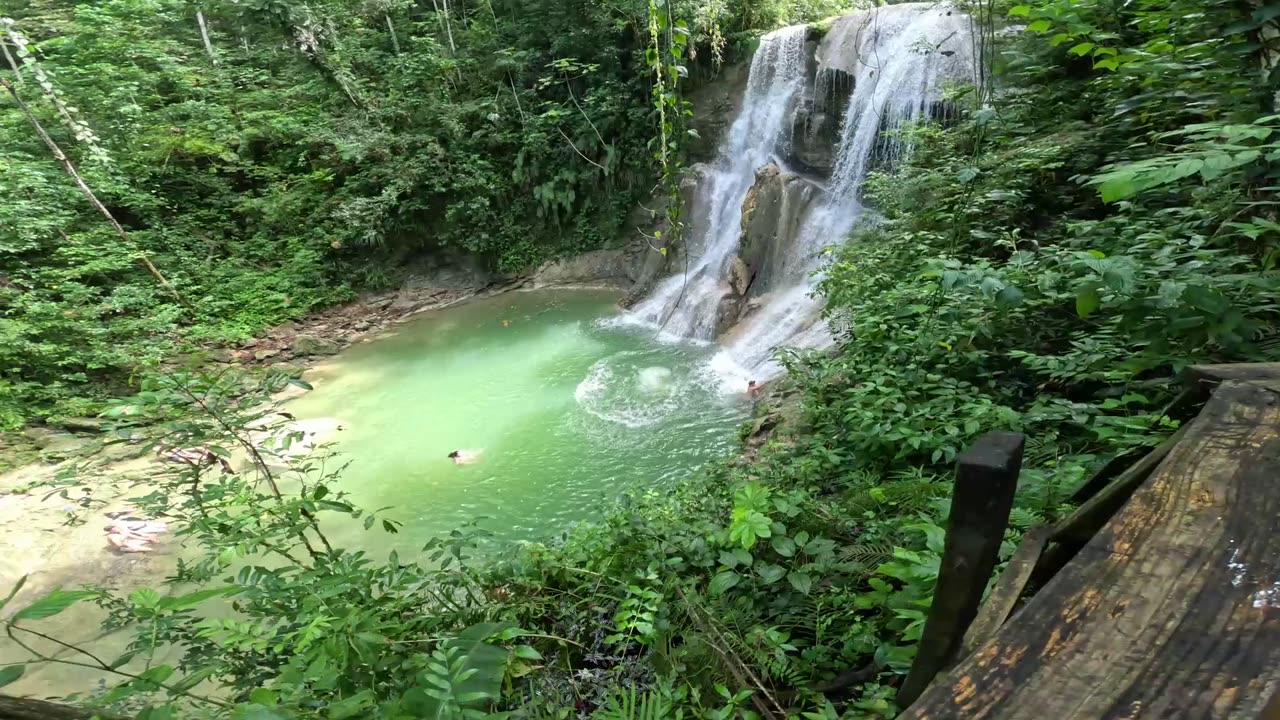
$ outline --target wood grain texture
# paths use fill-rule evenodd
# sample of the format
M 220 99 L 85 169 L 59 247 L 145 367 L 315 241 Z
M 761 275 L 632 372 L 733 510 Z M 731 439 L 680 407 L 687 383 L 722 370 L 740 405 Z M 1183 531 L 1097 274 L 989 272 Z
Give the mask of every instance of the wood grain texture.
M 1280 396 L 1258 385 L 1223 382 L 1180 444 L 1108 525 L 991 640 L 939 681 L 900 717 L 912 720 L 1078 720 L 1160 718 L 1217 719 L 1260 718 L 1280 687 Z
M 1254 384 L 1280 393 L 1280 363 L 1239 363 L 1237 364 L 1201 365 L 1191 366 L 1185 370 L 1182 377 L 1184 385 L 1190 389 L 1203 392 L 1205 396 L 1220 384 L 1228 381 Z

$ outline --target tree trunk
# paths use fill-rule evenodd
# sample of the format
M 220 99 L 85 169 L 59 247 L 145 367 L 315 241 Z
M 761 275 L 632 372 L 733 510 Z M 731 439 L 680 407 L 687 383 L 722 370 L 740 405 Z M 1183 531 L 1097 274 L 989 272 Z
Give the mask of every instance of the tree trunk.
M 209 36 L 205 19 L 202 11 L 198 10 L 196 15 L 202 40 L 206 51 L 211 60 L 212 64 L 217 65 L 218 61 L 216 53 Z
M 88 720 L 93 717 L 108 720 L 112 717 L 94 711 L 68 705 L 40 700 L 0 695 L 0 720 Z
M 451 53 L 456 54 L 456 48 L 451 30 L 447 0 L 431 0 L 435 9 L 439 20 L 446 30 L 447 38 L 449 42 Z
M 194 310 L 151 261 L 148 255 L 138 247 L 106 207 L 102 204 L 79 174 L 70 160 L 48 134 L 8 80 L 0 77 L 0 84 L 9 92 L 37 133 L 77 186 L 90 202 L 107 220 L 128 248 L 133 252 L 146 268 L 173 296 L 181 305 L 190 311 Z

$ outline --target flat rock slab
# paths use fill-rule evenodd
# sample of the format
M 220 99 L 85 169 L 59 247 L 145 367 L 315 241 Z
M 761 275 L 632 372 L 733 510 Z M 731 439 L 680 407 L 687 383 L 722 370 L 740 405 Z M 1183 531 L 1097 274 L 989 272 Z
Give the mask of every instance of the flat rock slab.
M 1280 395 L 1258 384 L 1224 382 L 1184 438 L 1114 518 L 998 634 L 931 687 L 901 718 L 913 720 L 1079 720 L 1161 718 L 1261 718 L 1274 709 L 1280 687 Z

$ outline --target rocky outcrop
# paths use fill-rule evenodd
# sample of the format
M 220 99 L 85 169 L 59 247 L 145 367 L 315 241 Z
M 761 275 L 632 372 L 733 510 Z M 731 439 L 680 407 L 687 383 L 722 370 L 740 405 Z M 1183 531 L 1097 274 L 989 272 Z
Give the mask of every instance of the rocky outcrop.
M 609 283 L 616 284 L 627 284 L 636 272 L 631 258 L 626 250 L 599 250 L 564 259 L 547 262 L 536 271 L 532 280 L 532 287 L 537 288 L 556 286 Z
M 683 140 L 684 148 L 691 158 L 702 161 L 709 161 L 714 158 L 719 140 L 729 128 L 741 109 L 749 74 L 749 65 L 746 61 L 723 65 L 714 77 L 693 79 L 699 84 L 686 94 L 694 113 L 689 124 L 697 136 Z
M 844 118 L 859 75 L 862 71 L 879 66 L 879 61 L 868 48 L 874 35 L 924 12 L 952 13 L 957 11 L 948 8 L 920 3 L 907 3 L 856 12 L 834 18 L 811 30 L 809 65 L 806 72 L 806 91 L 799 97 L 792 120 L 791 142 L 785 156 L 788 166 L 802 172 L 827 178 L 834 169 Z M 964 38 L 957 36 L 944 39 L 937 47 L 922 46 L 921 53 L 935 52 L 946 59 L 941 69 L 942 76 L 961 81 L 970 80 L 972 68 Z M 956 107 L 944 101 L 929 104 L 927 114 L 934 119 L 948 122 L 957 116 Z
M 839 145 L 842 123 L 854 86 L 854 77 L 843 70 L 836 68 L 817 70 L 814 82 L 809 86 L 811 90 L 800 97 L 793 119 L 791 148 L 788 158 L 794 167 L 805 172 L 824 177 L 829 176 L 834 168 L 836 149 Z
M 746 295 L 750 288 L 753 277 L 750 269 L 744 260 L 740 257 L 733 257 L 730 262 L 730 266 L 728 272 L 728 280 L 730 288 L 736 296 L 742 297 Z
M 296 356 L 320 356 L 337 354 L 342 349 L 338 342 L 329 338 L 312 335 L 300 335 L 294 340 L 292 348 L 293 352 Z
M 670 268 L 680 267 L 689 248 L 687 242 L 697 243 L 699 239 L 705 237 L 710 211 L 705 198 L 698 190 L 707 180 L 710 167 L 703 163 L 696 163 L 685 169 L 680 186 L 682 209 L 681 221 L 684 225 L 683 241 L 672 246 L 667 210 L 671 199 L 663 192 L 659 191 L 648 202 L 641 205 L 629 220 L 635 234 L 629 247 L 631 287 L 621 304 L 626 307 L 647 293 L 659 278 L 666 274 Z M 692 250 L 695 256 L 702 250 L 695 246 Z
M 61 420 L 60 425 L 71 432 L 96 434 L 102 432 L 106 426 L 107 421 L 101 418 L 89 417 L 66 417 Z
M 716 308 L 714 332 L 715 336 L 719 337 L 730 331 L 739 320 L 743 303 L 743 297 L 732 292 L 727 292 L 720 300 Z
M 94 441 L 81 435 L 61 434 L 54 434 L 42 435 L 34 441 L 40 449 L 40 458 L 48 463 L 55 463 L 86 452 Z
M 715 336 L 723 335 L 744 317 L 753 300 L 784 281 L 796 236 L 806 211 L 818 192 L 814 184 L 797 173 L 784 171 L 774 162 L 757 171 L 755 183 L 748 192 L 742 207 L 739 254 L 730 259 L 726 275 L 725 292 L 716 307 Z
M 787 268 L 787 261 L 806 211 L 818 193 L 817 186 L 797 173 L 781 170 L 776 164 L 771 163 L 757 171 L 755 183 L 749 191 L 742 207 L 741 232 L 739 255 L 749 277 L 748 288 L 744 295 L 757 296 L 774 288 Z

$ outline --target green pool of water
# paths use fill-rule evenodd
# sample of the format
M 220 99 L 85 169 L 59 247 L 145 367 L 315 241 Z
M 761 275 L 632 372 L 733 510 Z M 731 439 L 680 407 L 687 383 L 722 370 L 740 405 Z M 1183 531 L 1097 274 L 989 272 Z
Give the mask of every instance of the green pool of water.
M 616 314 L 616 294 L 597 291 L 563 290 L 511 293 L 428 314 L 403 325 L 394 335 L 352 348 L 320 370 L 314 391 L 290 403 L 289 410 L 300 418 L 335 418 L 344 430 L 335 434 L 338 449 L 350 462 L 339 484 L 364 508 L 394 507 L 387 515 L 405 523 L 399 537 L 372 542 L 377 549 L 415 550 L 431 537 L 442 535 L 475 519 L 499 541 L 542 540 L 600 512 L 624 491 L 675 483 L 702 464 L 731 450 L 736 426 L 748 411 L 742 394 L 725 395 L 705 367 L 709 349 L 658 343 L 646 329 L 611 327 L 602 320 Z M 457 465 L 446 456 L 459 448 L 479 453 L 476 464 Z M 352 535 L 341 539 L 366 546 L 371 544 Z

